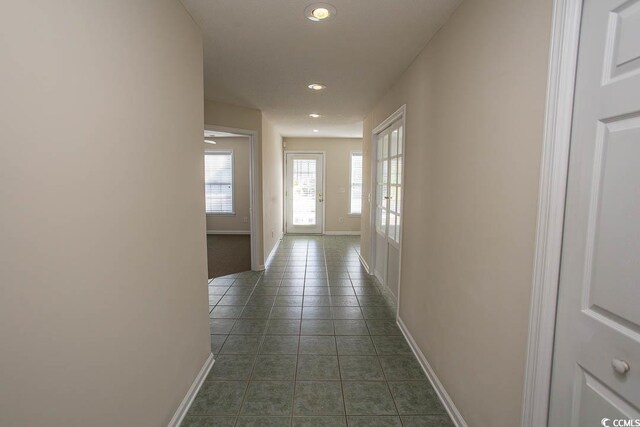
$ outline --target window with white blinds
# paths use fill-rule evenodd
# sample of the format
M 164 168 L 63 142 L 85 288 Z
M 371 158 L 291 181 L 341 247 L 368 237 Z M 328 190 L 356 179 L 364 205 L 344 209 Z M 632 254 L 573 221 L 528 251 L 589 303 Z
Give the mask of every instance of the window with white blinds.
M 362 179 L 363 171 L 362 166 L 363 160 L 362 153 L 355 152 L 351 153 L 350 172 L 350 214 L 361 214 L 362 202 Z
M 233 194 L 233 151 L 214 151 L 205 153 L 205 189 L 206 213 L 217 214 L 230 214 L 234 213 Z

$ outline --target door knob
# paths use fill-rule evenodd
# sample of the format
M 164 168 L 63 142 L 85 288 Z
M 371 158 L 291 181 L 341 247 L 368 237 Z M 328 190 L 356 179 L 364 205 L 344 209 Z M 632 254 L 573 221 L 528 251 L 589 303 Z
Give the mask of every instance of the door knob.
M 630 366 L 627 361 L 619 359 L 613 359 L 612 362 L 612 366 L 615 372 L 621 375 L 625 375 L 630 369 Z

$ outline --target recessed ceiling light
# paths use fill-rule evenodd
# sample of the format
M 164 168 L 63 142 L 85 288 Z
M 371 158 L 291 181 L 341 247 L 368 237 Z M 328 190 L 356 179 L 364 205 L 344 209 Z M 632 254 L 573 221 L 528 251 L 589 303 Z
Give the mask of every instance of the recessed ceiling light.
M 320 131 L 317 129 L 313 129 L 314 134 L 315 133 L 318 133 Z
M 205 144 L 206 143 L 212 144 L 216 144 L 218 143 L 214 140 L 210 139 L 204 139 Z
M 318 91 L 322 90 L 326 88 L 326 85 L 319 83 L 312 83 L 308 85 L 308 88 L 313 90 Z
M 324 21 L 328 20 L 332 18 L 336 15 L 336 11 L 335 7 L 329 4 L 325 3 L 315 3 L 310 5 L 305 8 L 305 16 L 310 20 L 317 22 Z
M 309 116 L 313 118 L 317 118 L 321 117 L 321 115 L 317 113 L 310 113 Z

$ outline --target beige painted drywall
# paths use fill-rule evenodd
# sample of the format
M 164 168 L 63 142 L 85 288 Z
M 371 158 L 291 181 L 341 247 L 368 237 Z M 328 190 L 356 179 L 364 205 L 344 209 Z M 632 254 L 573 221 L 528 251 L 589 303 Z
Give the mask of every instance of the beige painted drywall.
M 469 425 L 476 427 L 513 427 L 520 423 L 538 188 L 552 1 L 477 0 L 464 2 L 394 86 L 369 113 L 364 123 L 365 188 L 369 187 L 371 130 L 403 104 L 407 106 L 406 155 L 402 273 L 400 293 L 400 316 Z M 362 253 L 370 262 L 370 238 L 369 209 L 368 205 L 362 216 Z
M 206 219 L 207 229 L 207 233 L 220 232 L 250 232 L 250 225 L 249 221 L 250 211 L 250 138 L 244 137 L 225 137 L 221 138 L 215 138 L 216 144 L 204 143 L 205 152 L 210 151 L 233 151 L 233 179 L 234 215 L 226 214 L 222 215 L 214 214 L 207 214 Z
M 202 147 L 202 45 L 199 31 L 181 4 L 172 0 L 115 0 L 98 2 L 35 0 L 3 3 L 0 18 L 0 159 L 0 342 L 0 426 L 166 426 L 210 353 L 207 305 L 207 282 Z
M 262 128 L 263 141 L 262 150 L 262 159 L 264 210 L 263 227 L 264 225 L 264 251 L 265 257 L 268 257 L 277 243 L 282 238 L 283 232 L 283 162 L 282 138 L 269 119 L 263 115 Z
M 325 231 L 330 232 L 341 232 L 360 233 L 360 215 L 350 215 L 349 197 L 350 179 L 350 152 L 362 152 L 362 139 L 350 138 L 285 138 L 285 151 L 306 151 L 313 150 L 325 152 L 325 168 L 326 172 L 325 181 L 326 191 L 324 196 L 325 206 Z
M 261 219 L 263 210 L 263 198 L 262 155 L 263 151 L 262 146 L 262 134 L 263 130 L 262 119 L 262 113 L 260 110 L 232 105 L 209 100 L 204 100 L 204 119 L 205 127 L 219 127 L 240 130 L 252 131 L 256 133 L 255 149 L 258 168 L 257 174 L 256 207 L 257 218 Z M 255 237 L 257 241 L 257 264 L 260 266 L 264 264 L 265 255 L 264 248 L 264 244 L 267 232 L 263 225 L 263 221 L 260 219 L 256 225 Z

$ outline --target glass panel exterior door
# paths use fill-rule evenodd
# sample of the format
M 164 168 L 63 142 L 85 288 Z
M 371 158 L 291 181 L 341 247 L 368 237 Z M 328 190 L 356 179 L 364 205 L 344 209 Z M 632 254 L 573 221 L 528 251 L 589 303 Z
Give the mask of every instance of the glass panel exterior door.
M 323 155 L 312 153 L 307 154 L 287 153 L 286 158 L 286 200 L 287 210 L 286 233 L 322 233 L 323 209 Z

